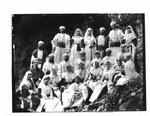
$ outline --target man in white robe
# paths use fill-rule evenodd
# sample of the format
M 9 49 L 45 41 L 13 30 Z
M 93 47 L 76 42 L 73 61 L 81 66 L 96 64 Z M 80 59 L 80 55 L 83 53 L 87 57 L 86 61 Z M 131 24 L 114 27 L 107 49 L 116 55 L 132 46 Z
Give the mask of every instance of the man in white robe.
M 122 42 L 124 35 L 124 34 L 121 30 L 117 28 L 116 22 L 111 22 L 110 27 L 111 25 L 112 30 L 110 31 L 109 35 L 108 35 L 110 40 L 109 45 L 110 48 L 111 46 L 112 50 L 112 55 L 115 56 L 116 56 L 116 55 L 119 51 L 120 49 L 119 48 Z
M 65 53 L 63 56 L 64 60 L 59 63 L 58 68 L 58 75 L 61 76 L 62 76 L 63 73 L 66 72 L 66 67 L 67 65 L 71 65 L 69 61 L 69 54 Z
M 50 74 L 52 71 L 52 67 L 54 66 L 58 67 L 58 66 L 54 61 L 54 55 L 53 54 L 49 54 L 49 55 L 46 60 L 46 61 L 43 65 L 42 71 L 43 71 L 45 75 L 49 72 Z
M 63 55 L 65 52 L 69 52 L 70 50 L 70 36 L 69 35 L 65 33 L 65 27 L 63 26 L 61 26 L 59 27 L 60 33 L 58 33 L 55 35 L 53 40 L 51 41 L 53 49 L 52 51 L 54 52 L 55 60 L 55 61 L 58 65 L 63 59 Z

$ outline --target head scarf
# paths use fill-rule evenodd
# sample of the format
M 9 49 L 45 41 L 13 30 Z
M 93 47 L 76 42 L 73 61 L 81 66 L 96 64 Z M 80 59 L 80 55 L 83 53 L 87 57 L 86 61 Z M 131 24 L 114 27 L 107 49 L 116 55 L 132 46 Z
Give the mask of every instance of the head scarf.
M 83 37 L 83 36 L 82 32 L 80 28 L 77 28 L 75 31 L 73 36 L 79 36 Z M 77 31 L 79 31 L 79 35 L 77 35 Z
M 38 87 L 38 88 L 42 88 L 41 89 L 45 87 L 47 86 L 44 84 L 44 79 L 49 77 L 50 79 L 49 75 L 45 75 L 42 79 Z
M 110 26 L 116 25 L 116 22 L 114 21 L 113 20 L 110 24 Z
M 29 86 L 27 85 L 29 85 L 28 76 L 29 74 L 33 74 L 32 73 L 31 71 L 27 71 L 24 76 L 23 79 L 20 84 L 19 89 L 20 90 L 22 90 L 22 86 L 25 85 Z
M 107 30 L 103 27 L 100 27 L 99 31 L 105 31 Z
M 127 29 L 128 28 L 130 28 L 131 32 L 131 33 L 133 36 L 133 38 L 136 38 L 136 35 L 132 27 L 133 26 L 127 26 L 125 32 L 125 39 L 128 34 Z
M 93 29 L 92 28 L 88 28 L 84 36 L 84 40 L 87 40 L 88 38 L 88 31 L 91 30 L 92 31 L 91 34 L 91 39 L 95 39 L 94 35 L 93 34 Z

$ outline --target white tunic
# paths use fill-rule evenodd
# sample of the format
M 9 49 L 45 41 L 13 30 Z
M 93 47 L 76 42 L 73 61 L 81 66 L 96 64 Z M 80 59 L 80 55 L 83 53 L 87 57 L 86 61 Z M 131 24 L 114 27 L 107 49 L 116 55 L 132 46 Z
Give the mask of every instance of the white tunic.
M 69 35 L 64 33 L 62 34 L 63 33 L 58 33 L 58 35 L 57 33 L 52 41 L 51 41 L 53 49 L 55 49 L 54 54 L 55 58 L 55 62 L 58 64 L 62 61 L 64 52 L 71 50 L 70 49 L 70 36 Z M 59 42 L 63 42 L 65 44 L 65 48 L 64 48 L 57 46 L 58 41 Z
M 69 59 L 72 66 L 74 67 L 75 63 L 75 62 L 79 57 L 79 52 L 81 51 L 77 51 L 77 44 L 81 44 L 81 39 L 82 41 L 83 37 L 78 36 L 71 38 L 74 40 L 72 48 L 71 47 L 70 58 Z

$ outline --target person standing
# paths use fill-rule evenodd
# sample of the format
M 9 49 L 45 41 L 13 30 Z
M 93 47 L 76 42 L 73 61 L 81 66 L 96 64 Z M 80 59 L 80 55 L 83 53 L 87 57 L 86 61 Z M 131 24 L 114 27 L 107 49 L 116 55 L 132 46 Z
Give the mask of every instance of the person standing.
M 40 63 L 39 62 L 38 66 L 41 70 L 43 66 L 43 64 L 45 61 L 48 54 L 46 49 L 44 47 L 44 42 L 43 41 L 39 41 L 38 44 L 38 48 L 36 49 L 32 52 L 31 60 L 30 69 L 32 66 L 32 62 L 34 59 L 38 59 Z
M 76 59 L 80 58 L 79 57 L 79 53 L 81 50 L 81 42 L 83 42 L 83 35 L 81 31 L 81 29 L 77 28 L 74 33 L 74 34 L 72 38 L 73 43 L 70 54 L 70 59 L 69 59 L 72 66 L 74 67 Z
M 100 58 L 102 59 L 104 56 L 105 49 L 109 46 L 107 46 L 108 44 L 108 37 L 105 36 L 105 33 L 106 29 L 104 27 L 100 27 L 99 32 L 100 30 L 100 34 L 97 38 L 97 49 L 100 53 Z
M 117 22 L 111 22 L 110 27 L 111 25 L 112 30 L 110 32 L 108 36 L 109 36 L 109 41 L 110 39 L 109 43 L 109 47 L 111 47 L 112 51 L 112 55 L 114 56 L 118 55 L 117 54 L 120 50 L 120 48 L 119 48 L 122 42 L 124 36 L 124 32 L 123 34 L 122 30 L 118 29 L 116 23 Z
M 60 26 L 59 29 L 60 31 L 61 32 L 56 34 L 51 42 L 52 44 L 52 48 L 53 50 L 52 51 L 54 52 L 55 60 L 55 61 L 58 65 L 63 59 L 63 57 L 62 57 L 65 52 L 69 52 L 70 48 L 70 36 L 69 35 L 65 33 L 65 26 Z
M 90 61 L 95 57 L 96 44 L 96 40 L 94 36 L 93 35 L 93 30 L 90 28 L 88 28 L 86 32 L 84 37 L 85 49 L 86 55 L 86 59 Z

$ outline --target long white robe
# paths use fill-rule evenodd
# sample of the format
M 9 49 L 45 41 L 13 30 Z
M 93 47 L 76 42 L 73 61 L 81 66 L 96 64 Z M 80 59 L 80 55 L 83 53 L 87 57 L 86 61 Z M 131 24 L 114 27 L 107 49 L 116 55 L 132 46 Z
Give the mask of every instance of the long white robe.
M 118 29 L 114 29 L 116 30 L 111 30 L 108 36 L 109 36 L 110 40 L 110 41 L 115 42 L 120 42 L 121 43 L 123 36 L 124 38 L 124 33 L 120 30 Z M 111 47 L 113 57 L 114 56 L 115 57 L 116 56 L 119 51 L 120 53 L 120 47 Z
M 79 57 L 79 52 L 81 51 L 77 51 L 77 44 L 81 44 L 81 41 L 83 38 L 84 37 L 76 36 L 72 38 L 74 40 L 73 45 L 71 49 L 70 56 L 69 60 L 72 66 L 74 67 L 75 63 L 75 62 Z
M 59 33 L 55 35 L 53 40 L 51 41 L 53 49 L 56 49 L 54 51 L 55 61 L 58 65 L 63 59 L 63 55 L 65 52 L 70 50 L 70 36 L 67 34 L 65 33 L 61 34 L 63 33 Z M 65 48 L 60 47 L 58 46 L 57 45 L 58 42 L 62 42 L 65 43 Z
M 63 73 L 66 72 L 66 66 L 71 64 L 70 63 L 69 61 L 67 62 L 63 60 L 63 61 L 60 62 L 58 66 L 58 75 L 61 76 L 62 76 Z
M 95 40 L 94 36 L 88 36 L 84 38 L 85 47 L 86 59 L 90 61 L 95 57 L 95 52 L 96 48 L 94 44 L 95 43 L 96 45 L 96 38 Z M 90 46 L 93 46 L 91 49 Z
M 36 111 L 37 112 L 41 112 L 43 107 L 45 110 L 45 112 L 54 112 L 58 111 L 56 112 L 63 111 L 63 108 L 59 99 L 53 96 L 52 87 L 51 88 L 50 84 L 46 85 L 44 84 L 44 80 L 46 77 L 47 76 L 43 77 L 40 84 L 38 88 L 42 89 L 41 90 L 41 94 L 42 96 L 41 101 Z M 51 96 L 47 97 L 47 95 L 48 94 Z
M 82 83 L 78 84 L 74 83 L 70 85 L 69 88 L 64 91 L 62 95 L 63 106 L 65 109 L 65 107 L 80 106 L 82 105 L 83 100 L 86 100 L 88 96 L 88 91 L 86 86 Z M 82 95 L 78 98 L 75 97 L 75 96 L 75 92 L 82 93 L 79 95 Z
M 126 78 L 130 79 L 129 80 L 133 78 L 137 78 L 139 74 L 137 73 L 135 67 L 134 63 L 131 59 L 129 60 L 125 63 L 124 70 L 125 68 L 125 74 Z

